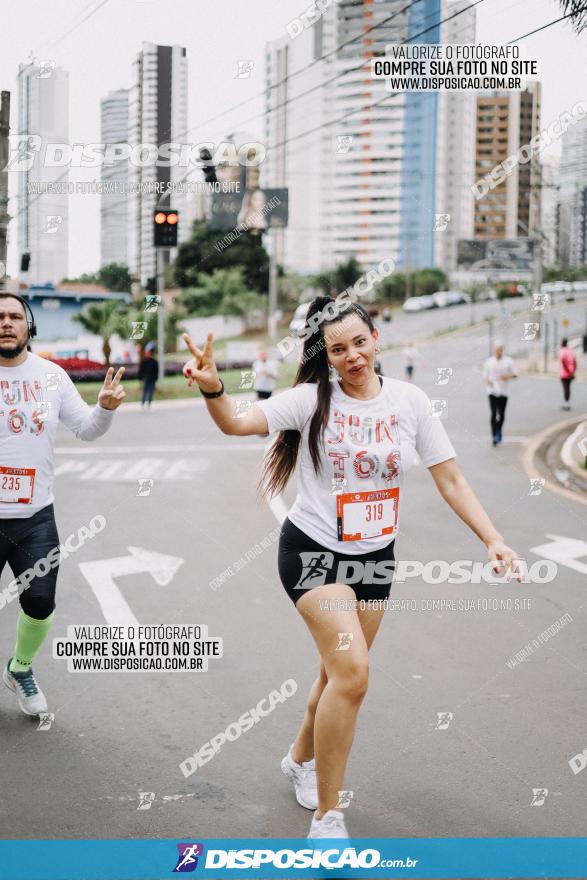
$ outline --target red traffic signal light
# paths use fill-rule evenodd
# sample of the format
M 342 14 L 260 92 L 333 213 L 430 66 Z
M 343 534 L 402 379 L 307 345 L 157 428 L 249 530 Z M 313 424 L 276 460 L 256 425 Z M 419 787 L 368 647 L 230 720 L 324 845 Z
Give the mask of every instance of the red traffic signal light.
M 170 209 L 156 209 L 153 213 L 154 247 L 167 247 L 165 248 L 177 247 L 177 237 L 179 216 L 177 211 Z

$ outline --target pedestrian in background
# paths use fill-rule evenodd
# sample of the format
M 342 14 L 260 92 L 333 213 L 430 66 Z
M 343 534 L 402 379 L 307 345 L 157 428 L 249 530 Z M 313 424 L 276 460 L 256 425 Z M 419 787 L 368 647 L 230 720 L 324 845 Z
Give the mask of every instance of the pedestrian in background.
M 138 379 L 143 381 L 143 385 L 141 403 L 141 408 L 144 409 L 145 405 L 150 408 L 154 394 L 155 386 L 159 376 L 159 365 L 157 359 L 153 356 L 154 343 L 148 343 L 145 349 L 143 358 L 140 364 L 138 374 Z
M 495 347 L 495 355 L 487 359 L 484 365 L 483 376 L 486 385 L 490 406 L 491 416 L 490 420 L 493 446 L 497 446 L 502 440 L 502 433 L 508 397 L 507 382 L 518 377 L 512 358 L 503 354 L 504 350 L 503 345 L 498 343 Z
M 569 347 L 567 338 L 563 338 L 561 342 L 561 347 L 558 355 L 560 370 L 560 377 L 563 388 L 564 403 L 562 409 L 567 411 L 571 409 L 570 404 L 571 383 L 575 377 L 577 366 L 577 359 L 573 350 Z
M 262 351 L 253 365 L 254 379 L 254 388 L 257 393 L 257 398 L 261 400 L 270 398 L 276 386 L 276 382 L 278 374 L 278 366 L 276 362 L 268 359 L 268 352 Z
M 410 343 L 408 343 L 404 350 L 404 361 L 406 380 L 408 381 L 412 381 L 416 361 L 419 355 L 417 349 Z

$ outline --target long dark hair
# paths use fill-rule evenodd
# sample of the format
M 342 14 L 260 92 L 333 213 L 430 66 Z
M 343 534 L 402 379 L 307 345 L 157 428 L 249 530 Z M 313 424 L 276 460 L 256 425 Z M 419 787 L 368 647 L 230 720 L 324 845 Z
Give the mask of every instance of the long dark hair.
M 308 325 L 314 329 L 309 335 L 307 331 L 309 318 L 336 301 L 330 297 L 318 296 L 311 302 L 306 319 L 306 336 L 303 351 L 294 382 L 294 387 L 303 383 L 317 383 L 317 404 L 310 423 L 308 442 L 309 450 L 316 475 L 320 468 L 320 446 L 328 420 L 331 396 L 331 388 L 329 367 L 324 338 L 325 325 L 331 326 L 352 314 L 357 314 L 369 328 L 372 333 L 375 328 L 372 320 L 367 311 L 358 303 L 346 301 L 337 304 L 333 318 L 329 309 L 317 328 L 313 322 Z M 262 495 L 275 495 L 283 491 L 297 463 L 301 436 L 298 430 L 290 429 L 284 431 L 280 431 L 265 458 L 259 483 L 259 489 Z

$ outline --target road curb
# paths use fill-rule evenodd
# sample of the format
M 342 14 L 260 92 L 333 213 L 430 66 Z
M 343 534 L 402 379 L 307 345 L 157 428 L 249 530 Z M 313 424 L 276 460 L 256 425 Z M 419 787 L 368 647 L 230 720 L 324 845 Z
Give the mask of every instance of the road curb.
M 573 501 L 587 506 L 587 494 L 582 495 L 577 492 L 566 489 L 555 480 L 545 477 L 544 472 L 539 470 L 535 461 L 541 450 L 546 452 L 555 436 L 568 429 L 574 429 L 584 420 L 584 416 L 576 416 L 549 426 L 539 433 L 530 438 L 522 451 L 521 462 L 524 469 L 530 479 L 545 479 L 544 488 Z

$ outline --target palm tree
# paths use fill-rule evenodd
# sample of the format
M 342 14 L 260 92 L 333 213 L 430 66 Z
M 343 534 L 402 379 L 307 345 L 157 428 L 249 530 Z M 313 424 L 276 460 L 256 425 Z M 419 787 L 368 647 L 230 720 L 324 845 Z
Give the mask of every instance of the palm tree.
M 584 0 L 559 0 L 560 5 L 564 13 L 569 15 L 572 23 L 577 33 L 581 33 L 587 26 L 587 2 Z
M 73 320 L 77 321 L 89 332 L 102 337 L 103 343 L 102 349 L 106 366 L 110 366 L 110 358 L 111 352 L 110 339 L 113 334 L 123 335 L 122 327 L 126 310 L 126 305 L 118 300 L 104 300 L 94 303 L 87 304 L 81 312 L 73 316 Z

